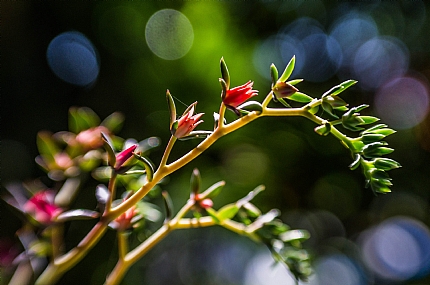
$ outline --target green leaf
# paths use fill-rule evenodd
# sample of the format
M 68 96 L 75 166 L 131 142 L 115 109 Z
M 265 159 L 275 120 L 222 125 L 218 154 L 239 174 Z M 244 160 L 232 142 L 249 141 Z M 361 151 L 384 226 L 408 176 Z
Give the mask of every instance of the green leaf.
M 243 204 L 242 208 L 244 209 L 249 217 L 255 218 L 261 215 L 261 211 L 253 204 L 249 202 L 244 204 Z
M 382 147 L 388 143 L 382 142 L 377 142 L 366 145 L 363 149 L 363 155 L 368 158 L 373 158 L 385 155 L 390 153 L 394 151 L 394 149 L 386 147 Z
M 217 216 L 221 223 L 222 222 L 225 220 L 233 218 L 238 212 L 240 207 L 239 207 L 236 202 L 235 204 L 230 204 L 226 205 L 219 210 L 218 209 Z
M 221 222 L 222 221 L 218 218 L 218 214 L 214 209 L 210 208 L 206 208 L 208 209 L 205 209 L 209 216 L 213 219 L 216 224 L 220 224 Z
M 42 131 L 37 134 L 37 147 L 39 152 L 44 158 L 50 160 L 48 161 L 53 161 L 54 159 L 54 155 L 58 153 L 60 150 L 53 139 L 52 138 L 52 134 L 48 132 L 44 131 Z
M 221 71 L 222 79 L 225 81 L 227 89 L 229 88 L 230 84 L 230 77 L 229 72 L 227 66 L 223 57 L 222 56 L 220 63 L 221 67 Z
M 138 159 L 144 166 L 146 173 L 146 175 L 148 182 L 151 182 L 153 178 L 154 170 L 155 172 L 155 167 L 153 163 L 147 158 L 138 154 L 133 152 L 134 157 Z
M 323 125 L 317 126 L 314 130 L 316 133 L 322 136 L 327 136 L 330 132 L 331 128 L 331 124 L 327 122 L 327 123 Z
M 275 65 L 272 63 L 270 67 L 270 72 L 272 84 L 272 88 L 275 85 L 278 79 L 278 71 Z
M 115 155 L 111 140 L 110 140 L 109 136 L 105 134 L 102 132 L 101 134 L 103 142 L 103 145 L 108 155 L 108 162 L 109 166 L 114 167 L 114 166 L 116 162 L 116 155 Z
M 207 198 L 212 199 L 219 195 L 219 194 L 225 185 L 225 182 L 223 181 L 219 181 L 211 186 L 206 190 L 202 193 L 201 192 L 200 197 L 202 200 Z
M 333 108 L 337 108 L 344 107 L 348 105 L 344 100 L 339 97 L 326 96 L 321 100 L 328 102 Z
M 395 169 L 401 167 L 400 163 L 392 159 L 386 158 L 376 158 L 374 161 L 374 165 L 376 168 L 388 171 L 388 170 Z
M 260 103 L 256 101 L 248 101 L 238 106 L 237 109 L 241 110 L 250 111 L 250 112 L 255 111 L 258 113 L 261 113 L 263 109 L 261 103 Z
M 383 124 L 378 124 L 374 126 L 369 128 L 369 129 L 363 131 L 362 134 L 367 133 L 371 133 L 376 130 L 380 130 L 379 129 L 387 127 L 387 125 Z
M 373 134 L 378 134 L 386 136 L 396 133 L 396 131 L 392 129 L 388 128 L 382 128 L 372 131 Z
M 364 134 L 362 137 L 362 139 L 363 143 L 367 144 L 379 141 L 386 137 L 384 136 L 386 135 L 378 134 Z
M 165 222 L 168 221 L 170 221 L 173 217 L 174 210 L 173 207 L 173 203 L 170 196 L 167 191 L 162 191 L 162 195 L 166 211 L 166 215 Z
M 119 112 L 115 112 L 113 113 L 107 117 L 101 122 L 101 126 L 104 126 L 112 132 L 115 133 L 119 131 L 122 127 L 124 120 L 125 119 L 123 114 Z
M 238 200 L 236 204 L 237 204 L 239 208 L 250 201 L 261 192 L 265 190 L 265 186 L 263 185 L 258 185 L 254 190 L 250 192 L 243 198 L 239 200 Z
M 291 95 L 287 97 L 290 100 L 302 103 L 308 103 L 312 101 L 314 99 L 308 95 L 305 94 L 301 92 L 296 92 Z
M 333 111 L 333 107 L 327 102 L 323 100 L 321 104 L 322 107 L 324 111 L 330 115 L 331 116 L 337 119 L 339 118 Z
M 195 195 L 196 195 L 200 192 L 201 178 L 199 170 L 196 168 L 195 168 L 192 173 L 190 181 L 191 189 L 191 195 L 195 197 Z
M 291 85 L 295 85 L 303 81 L 303 79 L 296 79 L 286 82 L 287 83 Z
M 293 56 L 287 65 L 283 73 L 279 79 L 278 81 L 283 82 L 285 82 L 291 75 L 294 69 L 295 63 L 295 56 Z
M 81 132 L 82 131 L 96 126 L 100 124 L 100 119 L 97 115 L 92 109 L 85 107 L 77 108 L 73 107 L 69 109 L 69 128 L 72 132 L 77 133 Z
M 349 166 L 350 169 L 353 170 L 357 169 L 359 166 L 361 162 L 361 156 L 359 154 L 355 154 L 354 156 L 354 160 Z
M 171 95 L 169 90 L 167 90 L 166 95 L 169 110 L 170 118 L 170 130 L 172 130 L 173 125 L 176 120 L 176 109 L 174 101 L 172 95 Z
M 356 84 L 358 82 L 355 80 L 348 80 L 343 82 L 338 86 L 341 86 L 341 88 L 335 91 L 331 94 L 332 96 L 337 95 L 342 92 L 346 90 L 348 88 Z
M 279 238 L 284 242 L 288 242 L 295 241 L 297 240 L 302 241 L 306 240 L 310 238 L 310 234 L 308 231 L 304 230 L 290 230 L 280 234 Z
M 379 118 L 371 116 L 359 116 L 360 119 L 364 121 L 361 124 L 361 125 L 370 124 L 374 123 L 380 120 Z

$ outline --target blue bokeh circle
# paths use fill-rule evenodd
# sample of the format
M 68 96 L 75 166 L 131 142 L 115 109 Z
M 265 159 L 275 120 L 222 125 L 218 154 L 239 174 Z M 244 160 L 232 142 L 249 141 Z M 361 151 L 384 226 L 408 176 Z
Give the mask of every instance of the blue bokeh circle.
M 53 72 L 61 79 L 69 83 L 83 87 L 93 84 L 97 78 L 100 70 L 99 59 L 96 50 L 90 40 L 81 33 L 73 31 L 69 31 L 61 34 L 54 38 L 50 43 L 47 49 L 47 58 L 48 64 Z

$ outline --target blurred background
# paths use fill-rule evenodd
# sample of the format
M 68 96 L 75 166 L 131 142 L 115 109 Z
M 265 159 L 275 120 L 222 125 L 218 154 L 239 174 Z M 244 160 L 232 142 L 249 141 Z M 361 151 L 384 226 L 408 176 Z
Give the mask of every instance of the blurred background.
M 282 220 L 294 228 L 306 228 L 312 236 L 305 244 L 314 257 L 314 273 L 308 284 L 430 284 L 430 236 L 429 223 L 430 143 L 429 90 L 430 64 L 430 5 L 423 1 L 293 1 L 112 1 L 107 2 L 85 1 L 2 1 L 1 50 L 1 185 L 44 176 L 33 160 L 37 154 L 36 135 L 39 130 L 59 131 L 67 129 L 68 109 L 73 106 L 88 106 L 103 118 L 115 111 L 121 111 L 127 119 L 119 136 L 141 140 L 154 135 L 160 138 L 162 145 L 149 156 L 157 164 L 169 137 L 169 120 L 165 96 L 166 88 L 177 98 L 178 114 L 190 104 L 198 100 L 197 111 L 206 113 L 201 129 L 212 129 L 212 113 L 218 111 L 220 101 L 219 60 L 223 56 L 228 64 L 233 87 L 253 79 L 261 101 L 270 90 L 269 65 L 274 62 L 281 72 L 292 56 L 296 55 L 296 69 L 291 77 L 306 79 L 296 87 L 316 98 L 345 79 L 357 79 L 358 84 L 341 95 L 352 107 L 364 103 L 372 106 L 363 113 L 380 117 L 382 121 L 398 131 L 386 140 L 396 150 L 390 157 L 400 162 L 403 167 L 390 172 L 394 185 L 390 194 L 376 196 L 365 187 L 362 172 L 348 170 L 351 159 L 347 151 L 332 137 L 321 137 L 313 132 L 314 124 L 302 118 L 263 118 L 220 140 L 203 155 L 173 175 L 161 186 L 172 195 L 177 210 L 189 196 L 189 179 L 193 168 L 199 168 L 205 187 L 224 179 L 227 184 L 221 195 L 215 199 L 215 208 L 238 199 L 260 184 L 266 185 L 266 190 L 253 201 L 265 212 L 275 207 L 282 211 Z M 209 228 L 174 232 L 131 269 L 122 284 L 242 284 L 247 285 L 294 284 L 292 277 L 281 265 L 274 265 L 269 252 L 262 246 L 220 228 Z M 60 284 L 101 284 L 115 262 L 115 234 L 111 230 L 80 264 L 66 274 Z M 12 241 L 21 221 L 1 202 L 1 239 Z M 82 190 L 81 207 L 95 207 L 94 184 Z M 179 157 L 196 145 L 198 140 L 176 143 L 172 158 Z M 90 228 L 83 222 L 71 230 L 70 244 Z M 63 54 L 58 51 L 63 42 L 74 42 Z M 230 121 L 235 116 L 230 112 L 227 117 Z

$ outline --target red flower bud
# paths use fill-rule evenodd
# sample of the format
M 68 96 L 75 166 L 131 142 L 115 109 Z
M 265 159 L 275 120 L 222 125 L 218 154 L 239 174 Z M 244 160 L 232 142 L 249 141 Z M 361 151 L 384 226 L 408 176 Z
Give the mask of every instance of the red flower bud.
M 125 162 L 134 155 L 133 154 L 134 151 L 137 147 L 137 145 L 132 145 L 132 146 L 122 151 L 116 155 L 116 160 L 115 164 L 114 169 L 117 170 L 122 167 Z
M 248 81 L 248 82 L 240 86 L 235 87 L 227 90 L 225 95 L 223 99 L 223 103 L 227 106 L 231 107 L 232 108 L 236 108 L 250 98 L 254 96 L 258 95 L 258 90 L 254 90 L 252 89 L 253 85 L 253 81 Z
M 194 106 L 192 106 L 190 110 L 185 114 L 174 124 L 174 128 L 171 130 L 173 135 L 177 138 L 182 138 L 188 135 L 195 129 L 197 125 L 204 121 L 200 120 L 201 116 L 202 118 L 203 113 L 201 113 L 193 115 L 194 111 Z

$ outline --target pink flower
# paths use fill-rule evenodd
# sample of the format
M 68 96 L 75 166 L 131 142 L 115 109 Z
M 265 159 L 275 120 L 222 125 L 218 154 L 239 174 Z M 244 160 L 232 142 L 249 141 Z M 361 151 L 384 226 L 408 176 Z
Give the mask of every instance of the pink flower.
M 95 149 L 100 147 L 103 145 L 103 141 L 101 135 L 102 132 L 109 135 L 109 131 L 106 127 L 102 126 L 96 126 L 98 127 L 91 128 L 83 131 L 76 135 L 76 141 L 86 149 Z
M 122 151 L 116 155 L 116 160 L 114 168 L 117 170 L 122 167 L 125 162 L 134 155 L 133 154 L 134 151 L 137 147 L 137 145 L 133 145 L 128 148 Z
M 254 96 L 258 95 L 258 91 L 252 89 L 253 85 L 253 81 L 248 81 L 248 82 L 240 86 L 235 87 L 227 90 L 226 94 L 223 99 L 223 103 L 227 106 L 235 109 L 236 108 L 250 98 Z
M 192 106 L 190 110 L 185 114 L 176 122 L 177 126 L 173 129 L 172 130 L 172 134 L 177 138 L 182 138 L 189 135 L 196 127 L 199 124 L 204 121 L 200 120 L 200 119 L 204 113 L 201 113 L 193 115 L 194 113 L 194 106 Z
M 133 218 L 137 216 L 138 214 L 138 212 L 135 205 L 119 216 L 114 220 L 114 226 L 117 230 L 122 231 L 126 230 L 132 227 L 133 222 Z
M 46 191 L 41 191 L 37 193 L 25 203 L 24 207 L 24 211 L 28 214 L 32 216 L 37 222 L 47 225 L 51 223 L 55 217 L 59 215 L 62 211 L 62 209 L 54 204 L 55 193 L 50 190 L 44 190 Z

